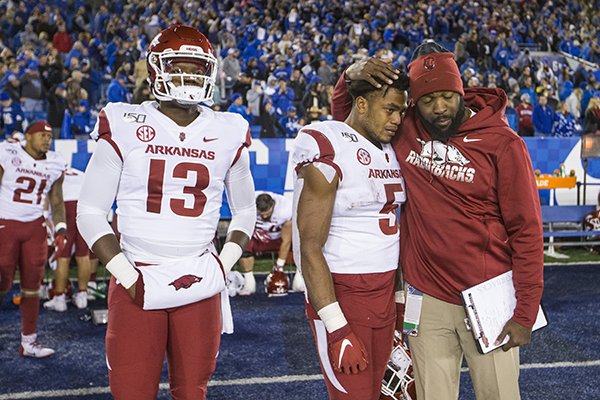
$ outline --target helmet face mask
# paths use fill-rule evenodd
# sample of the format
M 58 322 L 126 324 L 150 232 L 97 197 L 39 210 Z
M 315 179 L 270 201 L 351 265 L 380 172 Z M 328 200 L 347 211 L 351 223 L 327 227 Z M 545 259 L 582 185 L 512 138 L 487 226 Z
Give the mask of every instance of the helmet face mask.
M 400 334 L 396 330 L 394 341 L 394 346 L 383 378 L 381 392 L 387 398 L 397 400 L 416 400 L 413 371 L 412 370 L 412 360 L 410 352 L 404 343 Z
M 193 28 L 180 25 L 174 25 L 161 32 L 152 40 L 147 53 L 147 65 L 149 76 L 148 80 L 153 94 L 160 101 L 175 101 L 183 105 L 188 105 L 202 103 L 212 104 L 212 100 L 217 72 L 217 62 L 211 43 L 200 32 Z

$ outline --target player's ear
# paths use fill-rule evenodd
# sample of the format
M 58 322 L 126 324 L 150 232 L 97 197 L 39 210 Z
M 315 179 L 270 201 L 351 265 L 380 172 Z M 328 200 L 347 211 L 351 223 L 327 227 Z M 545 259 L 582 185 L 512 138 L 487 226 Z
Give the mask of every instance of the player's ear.
M 355 106 L 357 110 L 360 114 L 364 114 L 368 111 L 369 103 L 367 98 L 362 96 L 358 96 L 355 101 Z

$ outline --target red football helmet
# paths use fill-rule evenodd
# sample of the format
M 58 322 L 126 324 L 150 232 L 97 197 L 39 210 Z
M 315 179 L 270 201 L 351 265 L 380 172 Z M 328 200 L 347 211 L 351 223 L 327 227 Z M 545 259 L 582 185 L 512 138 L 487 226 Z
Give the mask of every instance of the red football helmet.
M 151 42 L 148 48 L 147 57 L 148 81 L 153 94 L 158 100 L 167 101 L 174 100 L 183 104 L 212 103 L 213 93 L 217 72 L 217 62 L 212 45 L 204 35 L 194 28 L 182 25 L 173 25 L 159 33 Z M 197 66 L 197 70 L 193 73 L 183 71 L 177 67 L 176 63 L 191 63 Z
M 381 399 L 408 400 L 416 400 L 416 393 L 412 363 L 410 352 L 404 342 L 400 333 L 395 330 L 394 339 L 394 347 L 391 354 L 382 383 L 381 393 L 382 393 Z
M 265 290 L 269 297 L 273 297 L 284 296 L 288 295 L 289 285 L 289 280 L 287 276 L 284 272 L 280 270 L 274 269 L 267 277 L 264 283 L 265 285 Z

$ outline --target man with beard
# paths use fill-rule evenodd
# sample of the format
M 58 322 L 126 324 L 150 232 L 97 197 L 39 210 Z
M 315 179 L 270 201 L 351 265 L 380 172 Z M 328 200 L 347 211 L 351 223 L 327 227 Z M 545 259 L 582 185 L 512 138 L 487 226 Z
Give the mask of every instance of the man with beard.
M 459 71 L 452 54 L 434 42 L 426 42 L 416 49 L 409 67 L 411 105 L 393 141 L 394 149 L 402 169 L 410 199 L 401 215 L 401 265 L 409 293 L 423 292 L 417 334 L 409 340 L 413 359 L 418 399 L 457 399 L 462 357 L 466 357 L 477 399 L 519 399 L 519 346 L 529 343 L 543 288 L 543 240 L 539 201 L 530 159 L 523 140 L 508 126 L 504 114 L 507 99 L 503 90 L 492 88 L 463 88 Z M 497 339 L 498 344 L 506 337 L 510 338 L 501 351 L 479 354 L 471 332 L 464 326 L 465 312 L 460 300 L 460 291 L 512 269 L 517 300 L 516 309 Z M 349 67 L 343 77 L 349 81 L 362 80 L 377 84 L 390 82 L 399 73 L 387 61 L 368 59 Z M 332 111 L 336 120 L 345 119 L 352 101 L 346 92 L 346 81 L 340 78 L 334 93 Z

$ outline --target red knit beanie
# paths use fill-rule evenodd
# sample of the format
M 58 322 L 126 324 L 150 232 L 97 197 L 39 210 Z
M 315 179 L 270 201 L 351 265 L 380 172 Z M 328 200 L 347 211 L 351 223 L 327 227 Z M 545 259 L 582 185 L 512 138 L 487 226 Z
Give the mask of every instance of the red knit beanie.
M 421 56 L 410 63 L 408 67 L 410 81 L 410 95 L 415 103 L 423 96 L 436 91 L 452 91 L 460 94 L 464 96 L 463 84 L 458 67 L 454 59 L 453 53 L 446 52 L 444 53 L 432 53 Z

